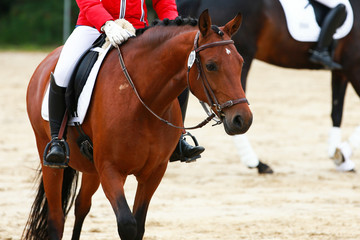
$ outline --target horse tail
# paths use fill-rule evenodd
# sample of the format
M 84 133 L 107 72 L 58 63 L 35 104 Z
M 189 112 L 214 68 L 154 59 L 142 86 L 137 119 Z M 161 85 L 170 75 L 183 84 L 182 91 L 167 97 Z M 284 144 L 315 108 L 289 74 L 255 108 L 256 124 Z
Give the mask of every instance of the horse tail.
M 27 222 L 24 229 L 21 239 L 26 240 L 30 240 L 49 239 L 47 228 L 48 228 L 48 224 L 47 220 L 48 214 L 48 204 L 45 193 L 43 179 L 40 169 L 36 179 L 39 179 L 39 184 L 37 194 L 31 208 L 30 214 Z M 77 187 L 78 177 L 78 172 L 70 167 L 67 167 L 64 171 L 63 183 L 62 192 L 62 207 L 65 219 L 73 204 Z

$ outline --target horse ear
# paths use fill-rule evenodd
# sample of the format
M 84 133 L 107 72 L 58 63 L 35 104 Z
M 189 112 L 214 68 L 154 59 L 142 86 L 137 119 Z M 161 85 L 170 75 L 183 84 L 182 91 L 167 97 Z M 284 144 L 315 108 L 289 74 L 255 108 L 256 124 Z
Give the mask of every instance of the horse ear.
M 201 13 L 201 14 L 199 18 L 199 22 L 198 23 L 199 29 L 203 37 L 205 37 L 206 36 L 208 32 L 211 27 L 211 20 L 208 12 L 208 8 Z
M 242 14 L 240 13 L 238 13 L 234 19 L 233 19 L 225 25 L 224 30 L 229 36 L 231 36 L 237 32 L 241 25 L 242 21 Z

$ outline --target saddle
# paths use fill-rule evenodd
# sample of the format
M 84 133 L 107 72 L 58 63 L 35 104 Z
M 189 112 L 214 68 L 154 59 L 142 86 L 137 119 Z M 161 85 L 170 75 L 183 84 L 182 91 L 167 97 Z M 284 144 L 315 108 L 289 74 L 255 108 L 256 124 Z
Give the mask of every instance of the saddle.
M 69 115 L 70 113 L 72 117 L 77 117 L 78 100 L 82 92 L 92 70 L 99 57 L 99 53 L 98 49 L 104 45 L 106 41 L 106 35 L 102 33 L 98 38 L 87 51 L 86 50 L 77 63 L 71 78 L 65 94 L 65 99 Z M 76 121 L 71 122 L 74 124 L 79 134 L 77 141 L 81 153 L 91 161 L 93 161 L 93 145 L 92 141 L 89 136 L 86 135 L 81 126 L 80 122 Z M 99 70 L 103 61 L 102 60 L 98 68 Z
M 106 34 L 101 34 L 87 51 L 85 51 L 77 63 L 73 73 L 72 74 L 69 84 L 66 90 L 65 98 L 67 107 L 73 117 L 77 115 L 78 100 L 93 67 L 98 58 L 99 54 L 98 48 L 101 48 L 104 44 L 106 40 Z
M 340 39 L 346 36 L 351 30 L 353 25 L 354 19 L 353 10 L 348 0 L 339 0 L 329 1 L 329 7 L 322 4 L 316 1 L 312 0 L 299 0 L 295 1 L 289 0 L 279 0 L 283 9 L 285 14 L 286 22 L 290 35 L 296 40 L 302 42 L 317 42 L 321 29 L 320 27 L 326 15 L 330 10 L 332 6 L 336 7 L 340 2 L 346 6 L 347 16 L 344 22 L 336 31 L 333 37 L 336 40 Z

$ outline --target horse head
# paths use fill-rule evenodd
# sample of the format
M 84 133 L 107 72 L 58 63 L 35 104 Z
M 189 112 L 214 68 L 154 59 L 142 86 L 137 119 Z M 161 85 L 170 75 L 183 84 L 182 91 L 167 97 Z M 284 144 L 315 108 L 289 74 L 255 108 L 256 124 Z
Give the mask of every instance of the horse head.
M 198 24 L 199 30 L 194 41 L 194 49 L 190 55 L 188 63 L 189 73 L 188 83 L 192 92 L 199 100 L 207 103 L 215 114 L 221 119 L 224 124 L 225 131 L 230 135 L 241 134 L 246 132 L 249 128 L 252 122 L 252 114 L 249 108 L 241 82 L 241 73 L 244 60 L 240 55 L 234 45 L 231 39 L 232 35 L 236 33 L 241 24 L 242 16 L 240 13 L 223 27 L 212 26 L 207 9 L 200 15 Z M 196 69 L 191 65 L 195 60 L 198 71 L 191 69 Z

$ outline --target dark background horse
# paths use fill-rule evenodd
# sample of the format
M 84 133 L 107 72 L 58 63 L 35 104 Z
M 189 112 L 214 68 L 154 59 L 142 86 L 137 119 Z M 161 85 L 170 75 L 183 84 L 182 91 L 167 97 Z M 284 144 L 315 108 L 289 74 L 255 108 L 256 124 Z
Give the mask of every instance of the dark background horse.
M 239 1 L 233 0 L 177 0 L 178 9 L 180 15 L 197 17 L 203 9 L 208 9 L 212 15 L 213 22 L 220 25 L 236 12 L 241 12 L 244 17 L 242 28 L 233 38 L 237 49 L 244 59 L 244 64 L 242 74 L 242 80 L 243 88 L 246 89 L 246 82 L 250 67 L 254 58 L 281 67 L 299 69 L 321 69 L 321 65 L 313 64 L 308 60 L 310 55 L 309 50 L 315 47 L 316 42 L 300 42 L 293 39 L 288 32 L 284 13 L 279 1 L 273 0 L 243 0 Z M 340 127 L 343 113 L 344 99 L 348 82 L 350 82 L 358 95 L 360 96 L 360 9 L 360 2 L 355 0 L 350 0 L 354 14 L 354 25 L 351 31 L 348 35 L 337 42 L 337 46 L 334 52 L 334 60 L 343 66 L 343 70 L 332 71 L 332 107 L 331 116 L 333 127 Z

